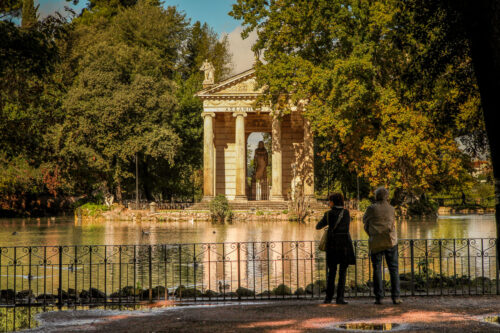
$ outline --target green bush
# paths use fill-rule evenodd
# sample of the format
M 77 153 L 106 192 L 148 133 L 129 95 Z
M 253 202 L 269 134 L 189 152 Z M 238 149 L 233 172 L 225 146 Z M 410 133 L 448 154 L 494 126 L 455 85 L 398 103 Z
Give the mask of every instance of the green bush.
M 359 211 L 363 212 L 367 211 L 365 210 L 373 203 L 368 199 L 361 199 L 359 203 Z
M 259 211 L 256 212 L 257 217 L 258 216 L 260 216 L 264 215 L 264 212 L 259 210 Z
M 421 199 L 419 200 L 412 202 L 414 203 L 409 204 L 408 208 L 407 215 L 411 217 L 416 216 L 436 216 L 438 208 L 439 208 L 437 202 L 431 199 Z
M 232 222 L 233 217 L 234 215 L 232 211 L 229 206 L 227 198 L 223 194 L 219 194 L 210 202 L 209 206 L 212 222 L 215 223 L 219 222 L 222 223 L 228 222 Z
M 282 214 L 288 214 L 288 210 L 286 209 L 282 211 Z
M 81 210 L 82 217 L 83 216 L 95 217 L 100 215 L 104 212 L 110 210 L 108 209 L 110 208 L 105 205 L 98 204 L 89 202 L 77 208 L 77 209 Z

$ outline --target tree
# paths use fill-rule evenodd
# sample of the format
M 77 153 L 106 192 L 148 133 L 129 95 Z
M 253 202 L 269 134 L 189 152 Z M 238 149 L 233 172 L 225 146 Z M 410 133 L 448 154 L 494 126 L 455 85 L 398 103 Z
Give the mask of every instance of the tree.
M 19 0 L 0 0 L 0 19 L 3 19 L 10 16 L 11 17 L 18 17 L 20 14 L 22 6 L 22 2 Z
M 33 27 L 36 25 L 37 21 L 37 13 L 39 6 L 35 7 L 34 4 L 33 0 L 23 0 L 22 11 L 22 17 L 21 26 L 28 29 Z
M 181 44 L 185 37 L 186 19 L 172 7 L 164 9 L 141 2 L 135 6 L 121 10 L 102 31 L 98 26 L 78 26 L 76 33 L 82 33 L 83 37 L 75 48 L 79 54 L 78 75 L 68 93 L 64 106 L 67 113 L 64 123 L 52 131 L 59 156 L 64 159 L 70 175 L 76 176 L 83 171 L 91 175 L 89 181 L 96 187 L 103 186 L 115 193 L 117 199 L 121 201 L 124 181 L 133 177 L 134 155 L 139 154 L 140 159 L 149 163 L 165 160 L 172 164 L 180 144 L 180 138 L 171 124 L 177 109 L 176 86 L 173 78 Z
M 305 116 L 310 118 L 313 132 L 331 147 L 330 153 L 339 157 L 349 171 L 365 178 L 373 186 L 383 184 L 402 189 L 410 198 L 418 198 L 421 193 L 432 190 L 441 182 L 456 183 L 463 168 L 463 157 L 455 142 L 463 119 L 473 118 L 477 126 L 465 129 L 462 125 L 462 133 L 475 133 L 477 128 L 481 129 L 482 122 L 477 120 L 479 109 L 476 89 L 460 90 L 464 80 L 471 81 L 470 76 L 460 77 L 470 72 L 470 58 L 456 58 L 461 67 L 448 66 L 445 71 L 431 77 L 419 78 L 415 60 L 431 54 L 432 46 L 419 39 L 411 28 L 415 13 L 406 14 L 406 2 L 392 1 L 378 1 L 372 2 L 319 0 L 303 2 L 290 1 L 266 2 L 255 0 L 240 0 L 233 7 L 232 15 L 237 19 L 242 19 L 245 27 L 243 37 L 253 30 L 257 31 L 258 39 L 253 48 L 256 53 L 262 55 L 262 61 L 257 62 L 256 71 L 258 83 L 266 89 L 260 103 L 270 103 L 277 112 L 288 113 L 294 103 L 306 102 Z M 445 35 L 442 25 L 436 24 L 430 32 L 422 38 Z M 458 83 L 449 84 L 449 77 L 456 78 Z M 432 14 L 439 18 L 440 13 Z

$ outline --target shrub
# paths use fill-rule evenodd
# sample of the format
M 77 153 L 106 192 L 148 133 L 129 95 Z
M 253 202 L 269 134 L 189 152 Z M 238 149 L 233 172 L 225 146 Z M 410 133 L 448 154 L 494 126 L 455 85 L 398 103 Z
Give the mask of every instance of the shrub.
M 92 203 L 87 203 L 77 208 L 77 210 L 80 209 L 81 211 L 82 216 L 88 216 L 93 217 L 101 215 L 104 212 L 109 210 L 109 207 L 105 205 L 98 204 Z
M 417 200 L 412 203 L 409 204 L 407 213 L 409 217 L 416 216 L 436 216 L 438 208 L 438 203 L 433 200 L 429 200 L 425 198 L 421 198 L 420 200 Z
M 256 212 L 257 217 L 258 216 L 260 216 L 264 215 L 264 212 L 259 210 L 259 211 Z
M 233 213 L 230 208 L 227 198 L 223 194 L 219 194 L 210 202 L 209 206 L 212 222 L 214 223 L 218 222 L 223 223 L 226 221 L 231 222 L 233 218 Z
M 365 210 L 373 203 L 368 199 L 361 199 L 359 203 L 359 211 L 363 212 L 367 211 Z

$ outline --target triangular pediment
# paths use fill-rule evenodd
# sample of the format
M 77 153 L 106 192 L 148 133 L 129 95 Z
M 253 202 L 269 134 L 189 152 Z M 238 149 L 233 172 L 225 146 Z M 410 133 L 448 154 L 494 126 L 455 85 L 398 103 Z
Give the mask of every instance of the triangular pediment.
M 257 85 L 255 77 L 255 71 L 253 68 L 243 72 L 224 80 L 204 89 L 195 95 L 203 99 L 220 97 L 227 96 L 256 96 L 261 94 L 263 89 L 256 89 Z

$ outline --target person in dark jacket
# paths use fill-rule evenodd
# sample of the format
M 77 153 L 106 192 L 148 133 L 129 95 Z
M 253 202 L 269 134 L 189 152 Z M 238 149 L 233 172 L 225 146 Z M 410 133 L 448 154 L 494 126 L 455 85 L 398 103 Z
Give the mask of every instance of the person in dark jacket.
M 350 219 L 349 211 L 344 208 L 344 202 L 342 194 L 336 193 L 329 196 L 329 206 L 332 209 L 325 213 L 322 219 L 317 223 L 316 228 L 318 230 L 328 226 L 328 231 L 326 251 L 326 257 L 328 269 L 327 286 L 326 297 L 323 303 L 331 303 L 334 294 L 335 286 L 335 279 L 337 271 L 337 266 L 339 266 L 339 278 L 336 301 L 337 304 L 348 304 L 344 299 L 344 295 L 347 271 L 348 266 L 357 264 L 351 238 L 349 231 Z M 335 225 L 341 213 L 342 215 L 341 219 L 335 227 Z

